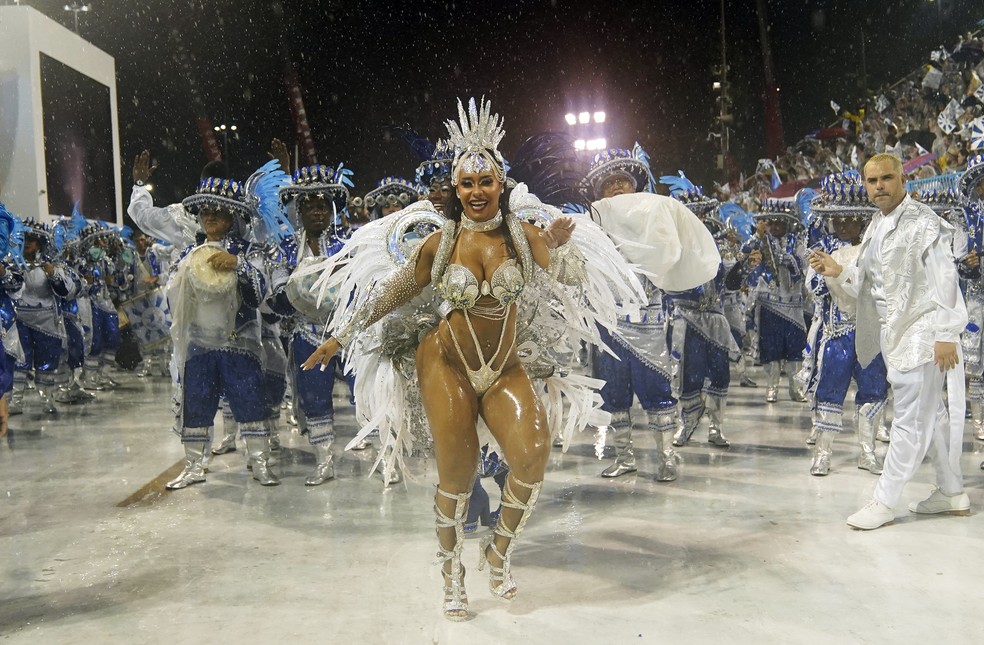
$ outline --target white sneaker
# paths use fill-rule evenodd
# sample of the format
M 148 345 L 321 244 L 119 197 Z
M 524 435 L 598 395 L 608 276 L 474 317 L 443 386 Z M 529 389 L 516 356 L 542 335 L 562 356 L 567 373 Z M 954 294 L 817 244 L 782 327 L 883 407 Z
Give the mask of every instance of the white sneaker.
M 970 514 L 970 505 L 968 495 L 964 492 L 953 495 L 947 495 L 937 488 L 933 492 L 928 498 L 917 503 L 911 503 L 907 506 L 910 512 L 922 514 L 937 514 L 946 513 L 965 516 Z
M 873 530 L 890 523 L 894 521 L 895 517 L 893 510 L 885 505 L 873 499 L 858 511 L 847 518 L 847 524 L 853 528 L 864 530 Z

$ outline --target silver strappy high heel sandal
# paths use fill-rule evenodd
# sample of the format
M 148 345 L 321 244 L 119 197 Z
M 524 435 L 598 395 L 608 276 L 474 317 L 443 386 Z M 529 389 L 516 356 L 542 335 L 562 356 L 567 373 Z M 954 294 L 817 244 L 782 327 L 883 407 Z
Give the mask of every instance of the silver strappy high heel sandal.
M 448 493 L 438 488 L 437 494 L 455 502 L 454 510 L 451 517 L 445 514 L 436 502 L 434 506 L 439 547 L 437 564 L 441 565 L 442 574 L 445 582 L 443 589 L 444 594 L 443 611 L 445 618 L 452 621 L 464 621 L 474 617 L 468 610 L 468 601 L 463 581 L 464 571 L 461 562 L 461 555 L 464 543 L 464 535 L 463 526 L 471 491 L 459 494 Z M 454 545 L 447 549 L 442 542 L 442 530 L 454 529 Z M 450 561 L 450 572 L 445 572 L 445 565 Z
M 497 523 L 492 533 L 481 540 L 478 570 L 483 570 L 486 564 L 489 563 L 490 575 L 489 587 L 492 593 L 505 600 L 512 600 L 517 592 L 517 586 L 511 575 L 510 561 L 516 538 L 522 532 L 538 498 L 542 483 L 528 484 L 510 476 L 503 490 L 501 501 L 502 509 L 509 508 L 519 510 L 522 514 L 515 528 L 508 527 L 504 520 L 505 513 L 500 513 Z M 525 502 L 519 500 L 511 488 L 515 484 L 531 491 Z M 510 540 L 503 554 L 495 542 L 497 535 Z M 501 561 L 503 566 L 497 567 L 488 562 L 488 552 L 489 548 Z

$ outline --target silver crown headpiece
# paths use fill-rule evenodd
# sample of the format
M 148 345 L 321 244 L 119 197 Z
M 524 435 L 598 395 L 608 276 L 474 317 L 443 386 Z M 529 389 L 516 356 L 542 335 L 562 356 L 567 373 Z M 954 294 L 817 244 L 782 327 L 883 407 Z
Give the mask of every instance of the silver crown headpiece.
M 491 171 L 499 181 L 505 182 L 505 162 L 497 147 L 505 135 L 500 115 L 491 113 L 491 102 L 482 98 L 480 111 L 473 97 L 469 101 L 467 114 L 460 99 L 458 101 L 459 124 L 451 120 L 445 122 L 449 134 L 448 142 L 455 152 L 452 163 L 452 184 L 457 185 L 460 172 L 479 173 Z

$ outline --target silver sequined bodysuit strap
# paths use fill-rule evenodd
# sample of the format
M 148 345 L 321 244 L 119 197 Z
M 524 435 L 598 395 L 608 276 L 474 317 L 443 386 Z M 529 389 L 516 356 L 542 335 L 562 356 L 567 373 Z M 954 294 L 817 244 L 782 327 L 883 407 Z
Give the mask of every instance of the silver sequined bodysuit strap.
M 438 291 L 444 301 L 441 312 L 446 315 L 455 308 L 462 311 L 479 360 L 479 369 L 472 370 L 466 360 L 459 341 L 450 325 L 449 331 L 456 350 L 477 395 L 482 396 L 500 376 L 504 365 L 515 344 L 515 338 L 507 349 L 503 346 L 508 324 L 508 316 L 525 285 L 525 277 L 520 265 L 514 258 L 507 259 L 494 270 L 491 280 L 482 281 L 481 285 L 472 271 L 465 266 L 448 262 L 457 230 L 446 231 L 434 263 L 441 267 L 440 277 L 435 281 Z M 502 322 L 499 341 L 495 352 L 487 362 L 471 320 L 471 315 Z M 492 305 L 481 305 L 477 302 L 483 297 L 493 297 L 496 302 Z M 492 367 L 499 360 L 499 368 Z M 525 233 L 521 242 L 526 242 Z

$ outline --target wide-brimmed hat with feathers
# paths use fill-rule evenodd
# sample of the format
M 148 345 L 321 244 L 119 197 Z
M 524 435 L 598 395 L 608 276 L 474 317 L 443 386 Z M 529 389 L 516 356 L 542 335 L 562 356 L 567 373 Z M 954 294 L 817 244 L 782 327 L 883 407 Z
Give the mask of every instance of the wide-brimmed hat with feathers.
M 628 178 L 633 182 L 635 191 L 642 192 L 655 192 L 655 182 L 650 167 L 648 154 L 637 142 L 632 149 L 610 148 L 597 153 L 592 160 L 590 167 L 582 182 L 582 190 L 592 199 L 601 199 L 601 187 L 605 180 L 614 175 L 619 174 Z
M 260 242 L 277 241 L 291 234 L 293 229 L 280 207 L 280 191 L 289 181 L 287 174 L 281 170 L 278 160 L 271 160 L 252 174 L 246 181 L 241 183 L 231 179 L 208 177 L 203 179 L 195 193 L 181 202 L 186 210 L 200 217 L 202 210 L 211 209 L 223 211 L 233 215 L 233 223 L 230 234 L 244 240 L 251 231 L 253 240 Z

